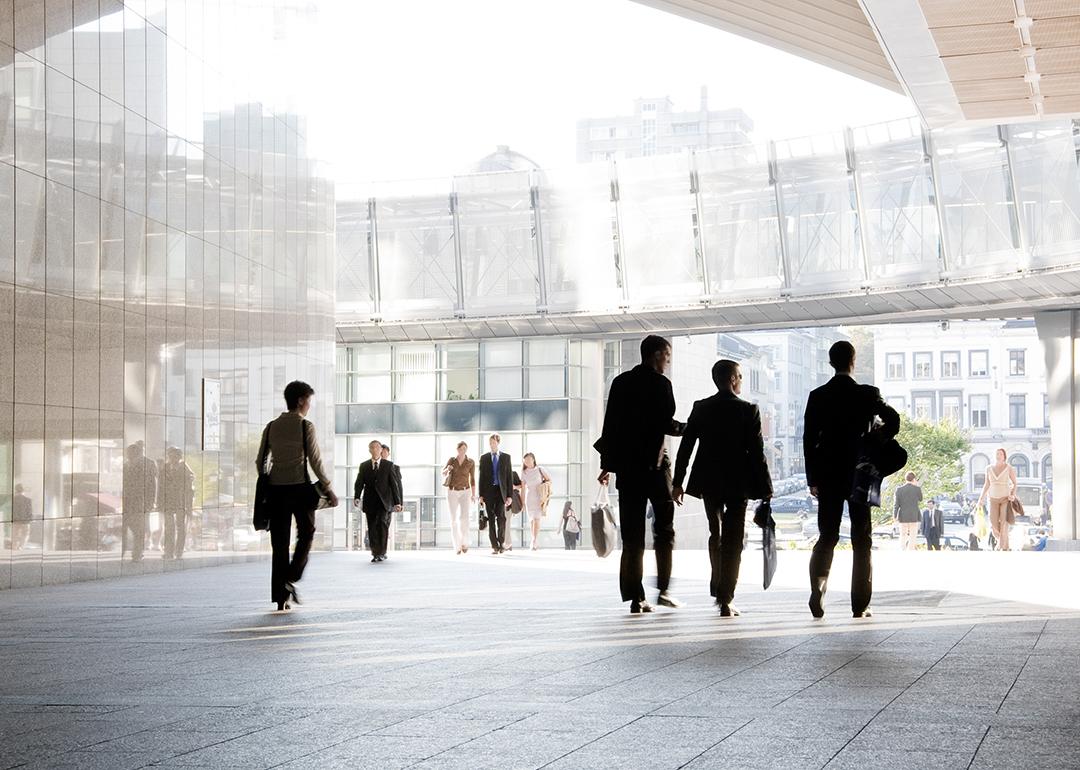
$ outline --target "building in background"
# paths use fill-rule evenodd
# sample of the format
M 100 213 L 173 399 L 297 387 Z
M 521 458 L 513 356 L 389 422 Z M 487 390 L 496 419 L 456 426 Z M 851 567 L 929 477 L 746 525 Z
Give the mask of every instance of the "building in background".
M 667 97 L 635 99 L 633 115 L 581 119 L 577 128 L 577 162 L 603 161 L 681 153 L 685 151 L 749 145 L 753 122 L 742 109 L 709 110 L 707 88 L 702 86 L 699 109 L 692 111 L 675 111 L 673 102 Z
M 888 403 L 911 418 L 933 422 L 949 419 L 970 432 L 973 450 L 964 457 L 964 489 L 971 494 L 981 491 L 985 478 L 985 469 L 999 446 L 1005 448 L 1022 484 L 1041 487 L 1053 481 L 1047 392 L 1042 349 L 1032 319 L 1004 321 L 972 321 L 873 327 L 877 383 Z

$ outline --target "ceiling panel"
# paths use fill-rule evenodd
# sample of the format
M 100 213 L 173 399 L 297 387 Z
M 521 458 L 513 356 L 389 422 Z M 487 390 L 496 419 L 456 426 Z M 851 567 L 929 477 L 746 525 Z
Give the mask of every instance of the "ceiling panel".
M 1005 100 L 1001 101 L 970 102 L 962 105 L 964 116 L 971 120 L 990 120 L 1003 121 L 1020 116 L 1036 117 L 1037 113 L 1034 102 L 1030 100 Z
M 946 56 L 1018 50 L 1021 43 L 1019 34 L 1013 23 L 1011 21 L 1000 24 L 982 24 L 966 26 L 942 27 L 931 27 L 931 31 L 941 56 Z
M 1053 96 L 1065 96 L 1069 95 L 1080 94 L 1080 72 L 1064 74 L 1043 76 L 1040 81 L 1040 88 L 1043 94 L 1048 97 Z
M 971 24 L 975 18 L 984 23 L 1003 22 L 1011 22 L 1015 15 L 1015 3 L 1011 0 L 920 0 L 921 7 L 929 27 L 958 26 Z
M 960 103 L 979 101 L 994 101 L 1018 99 L 1025 99 L 1031 97 L 1031 89 L 1028 83 L 1021 77 L 1015 78 L 955 82 L 953 85 Z
M 998 78 L 1023 77 L 1026 71 L 1023 59 L 1014 50 L 1001 52 L 944 57 L 941 60 L 949 76 L 952 81 L 982 80 Z
M 1042 75 L 1048 75 L 1080 72 L 1080 45 L 1041 49 L 1036 51 L 1035 58 L 1037 69 Z
M 1031 30 L 1031 42 L 1037 48 L 1047 48 L 1061 46 L 1075 46 L 1080 39 L 1080 15 L 1067 17 L 1035 20 Z

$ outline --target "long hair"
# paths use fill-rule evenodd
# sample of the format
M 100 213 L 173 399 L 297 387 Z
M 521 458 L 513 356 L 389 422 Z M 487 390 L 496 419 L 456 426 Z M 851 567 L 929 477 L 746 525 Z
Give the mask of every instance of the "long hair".
M 573 510 L 573 505 L 572 501 L 568 499 L 564 505 L 563 514 L 564 519 L 568 512 Z
M 523 464 L 524 469 L 524 460 L 527 458 L 531 458 L 533 462 L 532 467 L 537 467 L 537 461 L 535 455 L 531 452 L 527 452 L 522 456 Z

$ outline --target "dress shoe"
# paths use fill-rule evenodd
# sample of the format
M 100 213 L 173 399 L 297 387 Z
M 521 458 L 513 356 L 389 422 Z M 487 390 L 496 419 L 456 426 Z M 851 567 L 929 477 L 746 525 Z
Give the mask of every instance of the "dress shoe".
M 492 551 L 492 555 L 498 555 L 503 552 L 501 550 L 497 548 L 493 548 Z
M 379 557 L 377 556 L 373 556 L 371 559 L 371 563 L 376 563 L 379 561 Z
M 671 595 L 666 591 L 659 593 L 657 604 L 671 608 L 679 608 L 684 606 L 684 603 Z
M 822 594 L 813 591 L 808 603 L 811 612 L 814 618 L 822 618 L 824 615 L 824 610 L 822 604 Z
M 467 553 L 469 548 L 468 545 L 463 545 L 462 549 L 462 553 Z
M 302 604 L 297 592 L 294 584 L 290 582 L 286 582 L 286 590 L 291 598 L 292 602 L 298 605 Z
M 721 604 L 719 607 L 719 612 L 721 617 L 732 617 L 739 616 L 740 614 L 739 610 L 733 606 L 728 604 Z
M 383 554 L 379 556 L 380 561 L 387 561 L 389 558 L 387 554 Z
M 653 606 L 646 601 L 642 600 L 634 600 L 631 602 L 630 613 L 633 614 L 649 613 L 653 612 Z
M 868 608 L 860 612 L 853 612 L 853 618 L 869 618 L 873 617 L 872 611 Z
M 287 601 L 283 600 L 277 602 L 277 611 L 283 611 L 291 609 L 290 605 Z

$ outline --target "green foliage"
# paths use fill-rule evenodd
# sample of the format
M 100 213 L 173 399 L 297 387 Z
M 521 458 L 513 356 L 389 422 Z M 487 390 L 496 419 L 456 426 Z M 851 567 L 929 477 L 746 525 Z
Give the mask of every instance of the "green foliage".
M 897 440 L 908 453 L 908 464 L 902 469 L 888 478 L 882 496 L 882 507 L 874 512 L 875 523 L 891 522 L 895 489 L 904 482 L 904 478 L 908 472 L 914 472 L 922 488 L 924 499 L 943 495 L 951 497 L 962 490 L 963 468 L 961 458 L 971 447 L 970 437 L 964 430 L 951 421 L 932 423 L 912 420 L 901 414 L 901 424 Z

